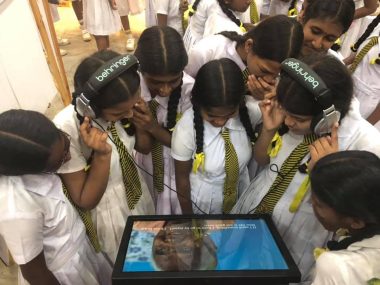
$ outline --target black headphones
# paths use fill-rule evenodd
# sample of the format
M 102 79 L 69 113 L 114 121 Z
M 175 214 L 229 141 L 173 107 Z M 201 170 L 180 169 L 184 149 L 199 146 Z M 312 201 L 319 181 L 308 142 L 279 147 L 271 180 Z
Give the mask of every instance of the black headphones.
M 133 67 L 139 64 L 137 58 L 133 55 L 120 55 L 108 61 L 98 68 L 95 72 L 86 83 L 83 88 L 82 93 L 76 97 L 73 101 L 77 114 L 82 117 L 89 117 L 92 119 L 99 117 L 100 111 L 95 105 L 91 104 L 91 100 L 97 95 L 99 90 L 108 84 L 114 79 L 124 72 Z
M 314 95 L 315 101 L 322 107 L 323 112 L 313 117 L 311 124 L 311 130 L 318 135 L 323 135 L 331 132 L 331 129 L 334 124 L 340 120 L 340 113 L 334 106 L 331 92 L 321 78 L 307 65 L 301 61 L 293 58 L 287 58 L 281 64 L 281 69 L 305 88 Z

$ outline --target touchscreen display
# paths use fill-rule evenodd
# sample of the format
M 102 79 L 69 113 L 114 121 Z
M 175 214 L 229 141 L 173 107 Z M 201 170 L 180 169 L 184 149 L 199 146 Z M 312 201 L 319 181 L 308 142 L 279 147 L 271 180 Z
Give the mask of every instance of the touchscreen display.
M 200 271 L 270 270 L 284 270 L 289 269 L 264 219 L 234 219 L 224 220 L 202 219 L 179 219 L 175 220 L 149 221 L 134 221 L 123 266 L 123 272 L 183 271 Z

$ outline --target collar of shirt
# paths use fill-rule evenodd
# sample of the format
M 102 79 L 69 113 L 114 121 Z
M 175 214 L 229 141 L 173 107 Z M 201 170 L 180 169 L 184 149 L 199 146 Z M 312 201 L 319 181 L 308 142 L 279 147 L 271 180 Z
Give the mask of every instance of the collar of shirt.
M 64 195 L 62 189 L 62 183 L 60 179 L 57 175 L 53 174 L 40 174 L 36 175 L 24 175 L 20 176 L 21 179 L 24 186 L 24 189 L 30 192 L 37 194 L 41 196 L 48 197 L 59 200 L 64 201 Z
M 380 235 L 375 235 L 373 237 L 356 242 L 350 245 L 347 249 L 347 250 L 351 251 L 355 251 L 361 248 L 367 248 L 380 249 Z
M 233 41 L 230 41 L 227 46 L 226 49 L 227 53 L 232 60 L 237 64 L 242 71 L 246 69 L 247 66 L 246 65 L 243 61 L 240 56 L 237 52 L 236 47 L 237 42 Z

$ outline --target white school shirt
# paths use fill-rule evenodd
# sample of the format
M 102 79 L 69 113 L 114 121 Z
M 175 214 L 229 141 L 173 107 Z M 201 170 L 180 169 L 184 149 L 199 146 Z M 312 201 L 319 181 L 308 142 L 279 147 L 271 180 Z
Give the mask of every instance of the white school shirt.
M 219 5 L 217 5 L 211 15 L 210 14 L 208 18 L 206 21 L 204 30 L 203 37 L 204 38 L 208 36 L 214 35 L 223 31 L 234 31 L 241 35 L 244 34 L 244 33 L 237 24 L 230 19 L 222 10 Z M 241 20 L 243 16 L 243 13 L 238 13 L 234 11 L 231 12 L 236 16 L 234 17 L 236 17 Z
M 0 234 L 4 239 L 10 252 L 17 264 L 21 265 L 29 263 L 43 251 L 48 269 L 52 272 L 61 284 L 98 284 L 109 284 L 110 280 L 105 283 L 106 278 L 110 279 L 112 269 L 110 265 L 101 254 L 96 254 L 94 250 L 86 237 L 85 228 L 76 211 L 64 195 L 61 181 L 58 176 L 50 174 L 41 174 L 39 175 L 7 176 L 0 176 Z
M 148 28 L 157 25 L 157 19 L 155 3 L 157 1 L 153 0 L 145 0 L 145 19 L 146 27 Z
M 219 8 L 219 4 L 218 4 L 217 0 L 201 0 L 194 15 L 189 18 L 189 23 L 183 38 L 185 47 L 188 53 L 191 49 L 199 40 L 203 39 L 205 24 L 208 18 L 215 10 Z
M 185 68 L 185 70 L 188 74 L 194 78 L 201 67 L 208 62 L 214 60 L 224 58 L 228 58 L 234 61 L 239 67 L 242 71 L 246 69 L 246 65 L 241 58 L 237 52 L 236 47 L 237 42 L 233 41 L 226 37 L 222 35 L 214 35 L 203 39 L 196 44 L 191 50 L 188 56 L 189 56 L 188 64 Z
M 376 236 L 351 244 L 347 249 L 343 250 L 325 252 L 319 256 L 316 262 L 316 276 L 312 284 L 313 285 L 323 285 L 327 284 L 332 285 L 355 284 L 367 284 L 368 281 L 373 278 L 380 278 L 380 236 L 376 234 Z
M 175 175 L 174 162 L 170 154 L 171 149 L 163 145 L 164 175 L 164 184 L 168 185 L 172 189 L 170 189 L 164 185 L 164 190 L 159 195 L 155 189 L 154 189 L 152 176 L 153 172 L 152 158 L 151 153 L 145 155 L 141 153 L 136 152 L 136 160 L 140 166 L 148 172 L 149 174 L 143 172 L 143 175 L 156 204 L 156 214 L 164 215 L 173 214 L 181 214 L 182 212 L 177 195 L 174 191 L 176 190 Z M 185 73 L 183 75 L 183 82 L 181 90 L 181 97 L 178 104 L 177 113 L 180 117 L 187 109 L 191 108 L 191 91 L 194 83 L 194 79 Z M 169 97 L 161 97 L 156 94 L 154 100 L 158 102 L 157 114 L 158 122 L 162 125 L 166 126 L 167 119 L 168 105 Z M 142 75 L 140 73 L 141 85 L 141 97 L 147 102 L 153 99 Z
M 278 15 L 288 15 L 289 8 L 291 3 L 291 0 L 287 2 L 286 2 L 279 0 L 263 0 L 264 4 L 263 5 L 268 8 L 265 15 L 273 16 Z M 296 8 L 298 12 L 300 12 L 302 8 L 303 0 L 297 0 L 295 7 Z
M 142 194 L 138 202 L 133 210 L 128 207 L 125 188 L 117 148 L 111 140 L 112 136 L 108 131 L 109 137 L 107 141 L 112 148 L 110 171 L 107 187 L 101 199 L 95 208 L 91 210 L 91 217 L 96 227 L 98 236 L 102 249 L 113 263 L 115 261 L 119 246 L 128 215 L 135 215 L 154 214 L 155 210 L 153 201 L 143 177 L 138 169 L 141 184 Z M 70 147 L 71 159 L 67 162 L 59 169 L 58 173 L 73 173 L 84 169 L 91 154 L 91 149 L 88 148 L 80 137 L 79 127 L 79 123 L 74 110 L 74 106 L 70 105 L 61 111 L 54 119 L 54 123 L 61 129 L 71 136 L 71 143 Z M 133 154 L 135 142 L 135 137 L 127 135 L 120 122 L 116 122 L 115 126 L 119 137 L 130 154 Z M 106 130 L 111 123 L 99 118 L 95 120 Z M 100 128 L 94 121 L 91 127 Z
M 370 64 L 371 60 L 379 56 L 380 50 L 380 43 L 376 44 L 378 45 L 372 47 L 359 64 L 353 74 L 354 86 L 354 94 L 360 103 L 360 111 L 361 115 L 365 118 L 372 114 L 372 113 L 380 102 L 380 65 L 376 64 Z M 359 47 L 362 48 L 369 42 L 371 37 L 379 37 L 380 30 L 380 26 L 379 24 L 363 44 Z M 358 53 L 361 52 L 359 48 Z
M 179 32 L 182 37 L 184 33 L 182 26 L 182 16 L 179 10 L 180 4 L 180 0 L 157 0 L 155 4 L 156 6 L 156 14 L 160 14 L 167 15 L 167 25 L 173 28 Z
M 310 190 L 306 195 L 296 213 L 290 213 L 289 207 L 302 183 L 307 175 L 297 171 L 293 179 L 284 194 L 275 206 L 272 216 L 273 220 L 302 274 L 302 281 L 312 281 L 311 270 L 314 264 L 314 259 L 313 252 L 314 248 L 324 246 L 331 236 L 318 221 L 314 215 L 310 199 Z M 290 131 L 282 136 L 282 146 L 276 157 L 271 158 L 270 162 L 257 176 L 243 193 L 231 213 L 253 213 L 256 208 L 267 193 L 274 181 L 277 175 L 275 171 L 276 165 L 279 170 L 285 160 L 295 148 L 303 140 L 303 136 L 294 134 Z M 380 157 L 380 134 L 374 127 L 361 117 L 358 111 L 358 102 L 354 99 L 351 105 L 351 109 L 342 121 L 338 131 L 339 150 L 366 150 L 374 153 Z M 301 164 L 305 163 L 310 156 L 306 155 Z
M 223 195 L 225 176 L 225 151 L 224 140 L 221 135 L 222 128 L 227 128 L 230 133 L 230 138 L 236 152 L 239 163 L 239 172 L 238 195 L 249 185 L 249 179 L 247 165 L 251 157 L 252 151 L 252 145 L 244 127 L 241 122 L 239 116 L 227 120 L 224 127 L 215 127 L 206 121 L 204 123 L 203 149 L 205 156 L 205 169 L 203 173 L 200 168 L 196 173 L 190 172 L 191 199 L 202 211 L 208 214 L 221 214 L 223 205 Z M 173 158 L 179 161 L 188 161 L 193 159 L 196 152 L 196 134 L 193 121 L 194 117 L 193 109 L 188 109 L 177 124 L 172 136 L 172 149 L 171 154 Z M 246 104 L 253 129 L 254 129 L 261 119 L 261 113 L 257 102 L 250 97 L 246 96 L 247 103 Z M 197 214 L 203 213 L 193 205 L 193 211 Z
M 83 2 L 83 14 L 84 26 L 87 31 L 91 34 L 96 35 L 109 35 L 117 32 L 121 30 L 122 26 L 118 10 L 113 10 L 110 5 L 108 0 L 87 0 Z

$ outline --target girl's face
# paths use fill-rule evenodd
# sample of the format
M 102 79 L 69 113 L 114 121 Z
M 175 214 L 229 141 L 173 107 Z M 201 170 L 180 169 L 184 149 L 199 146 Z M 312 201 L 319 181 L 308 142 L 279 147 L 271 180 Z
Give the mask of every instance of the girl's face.
M 229 119 L 236 117 L 239 113 L 239 107 L 210 107 L 212 108 L 204 109 L 206 108 L 201 108 L 201 115 L 203 119 L 211 124 L 212 126 L 217 127 L 223 127 Z
M 311 132 L 310 127 L 313 116 L 303 116 L 290 113 L 285 110 L 285 120 L 284 122 L 289 129 L 291 131 L 295 134 L 299 135 L 303 135 L 310 134 Z
M 350 226 L 349 223 L 347 226 L 347 218 L 338 213 L 332 208 L 317 198 L 317 196 L 312 192 L 311 196 L 311 200 L 314 213 L 318 220 L 323 226 L 326 230 L 334 232 L 340 228 L 346 228 Z
M 248 9 L 250 5 L 253 0 L 226 0 L 223 2 L 228 5 L 231 10 L 238 12 L 240 12 L 244 13 Z
M 303 44 L 302 53 L 303 55 L 307 55 L 313 52 L 327 52 L 338 38 L 342 35 L 343 31 L 343 27 L 339 24 L 336 23 L 329 20 L 324 20 L 316 18 L 314 19 L 310 19 L 305 23 L 303 23 L 304 40 Z
M 46 172 L 55 172 L 65 163 L 71 159 L 70 151 L 70 147 L 71 137 L 63 131 L 59 130 L 61 135 L 59 139 L 52 145 L 51 149 L 51 153 L 47 163 L 46 169 Z
M 183 76 L 183 72 L 181 71 L 180 73 L 169 75 L 152 75 L 147 73 L 143 73 L 143 77 L 152 97 L 158 96 L 162 97 L 166 97 L 170 96 L 174 89 L 176 89 L 180 84 Z
M 140 88 L 139 88 L 135 95 L 127 100 L 119 103 L 111 107 L 103 109 L 102 112 L 101 117 L 105 120 L 109 122 L 116 122 L 121 120 L 122 119 L 128 118 L 128 119 L 133 117 L 133 109 L 136 103 L 139 101 L 140 97 Z
M 269 84 L 274 85 L 277 78 L 279 74 L 281 69 L 281 65 L 279 62 L 267 59 L 260 58 L 260 57 L 255 54 L 251 51 L 249 51 L 247 55 L 247 66 L 250 73 L 254 75 L 258 78 L 262 78 L 265 82 Z

